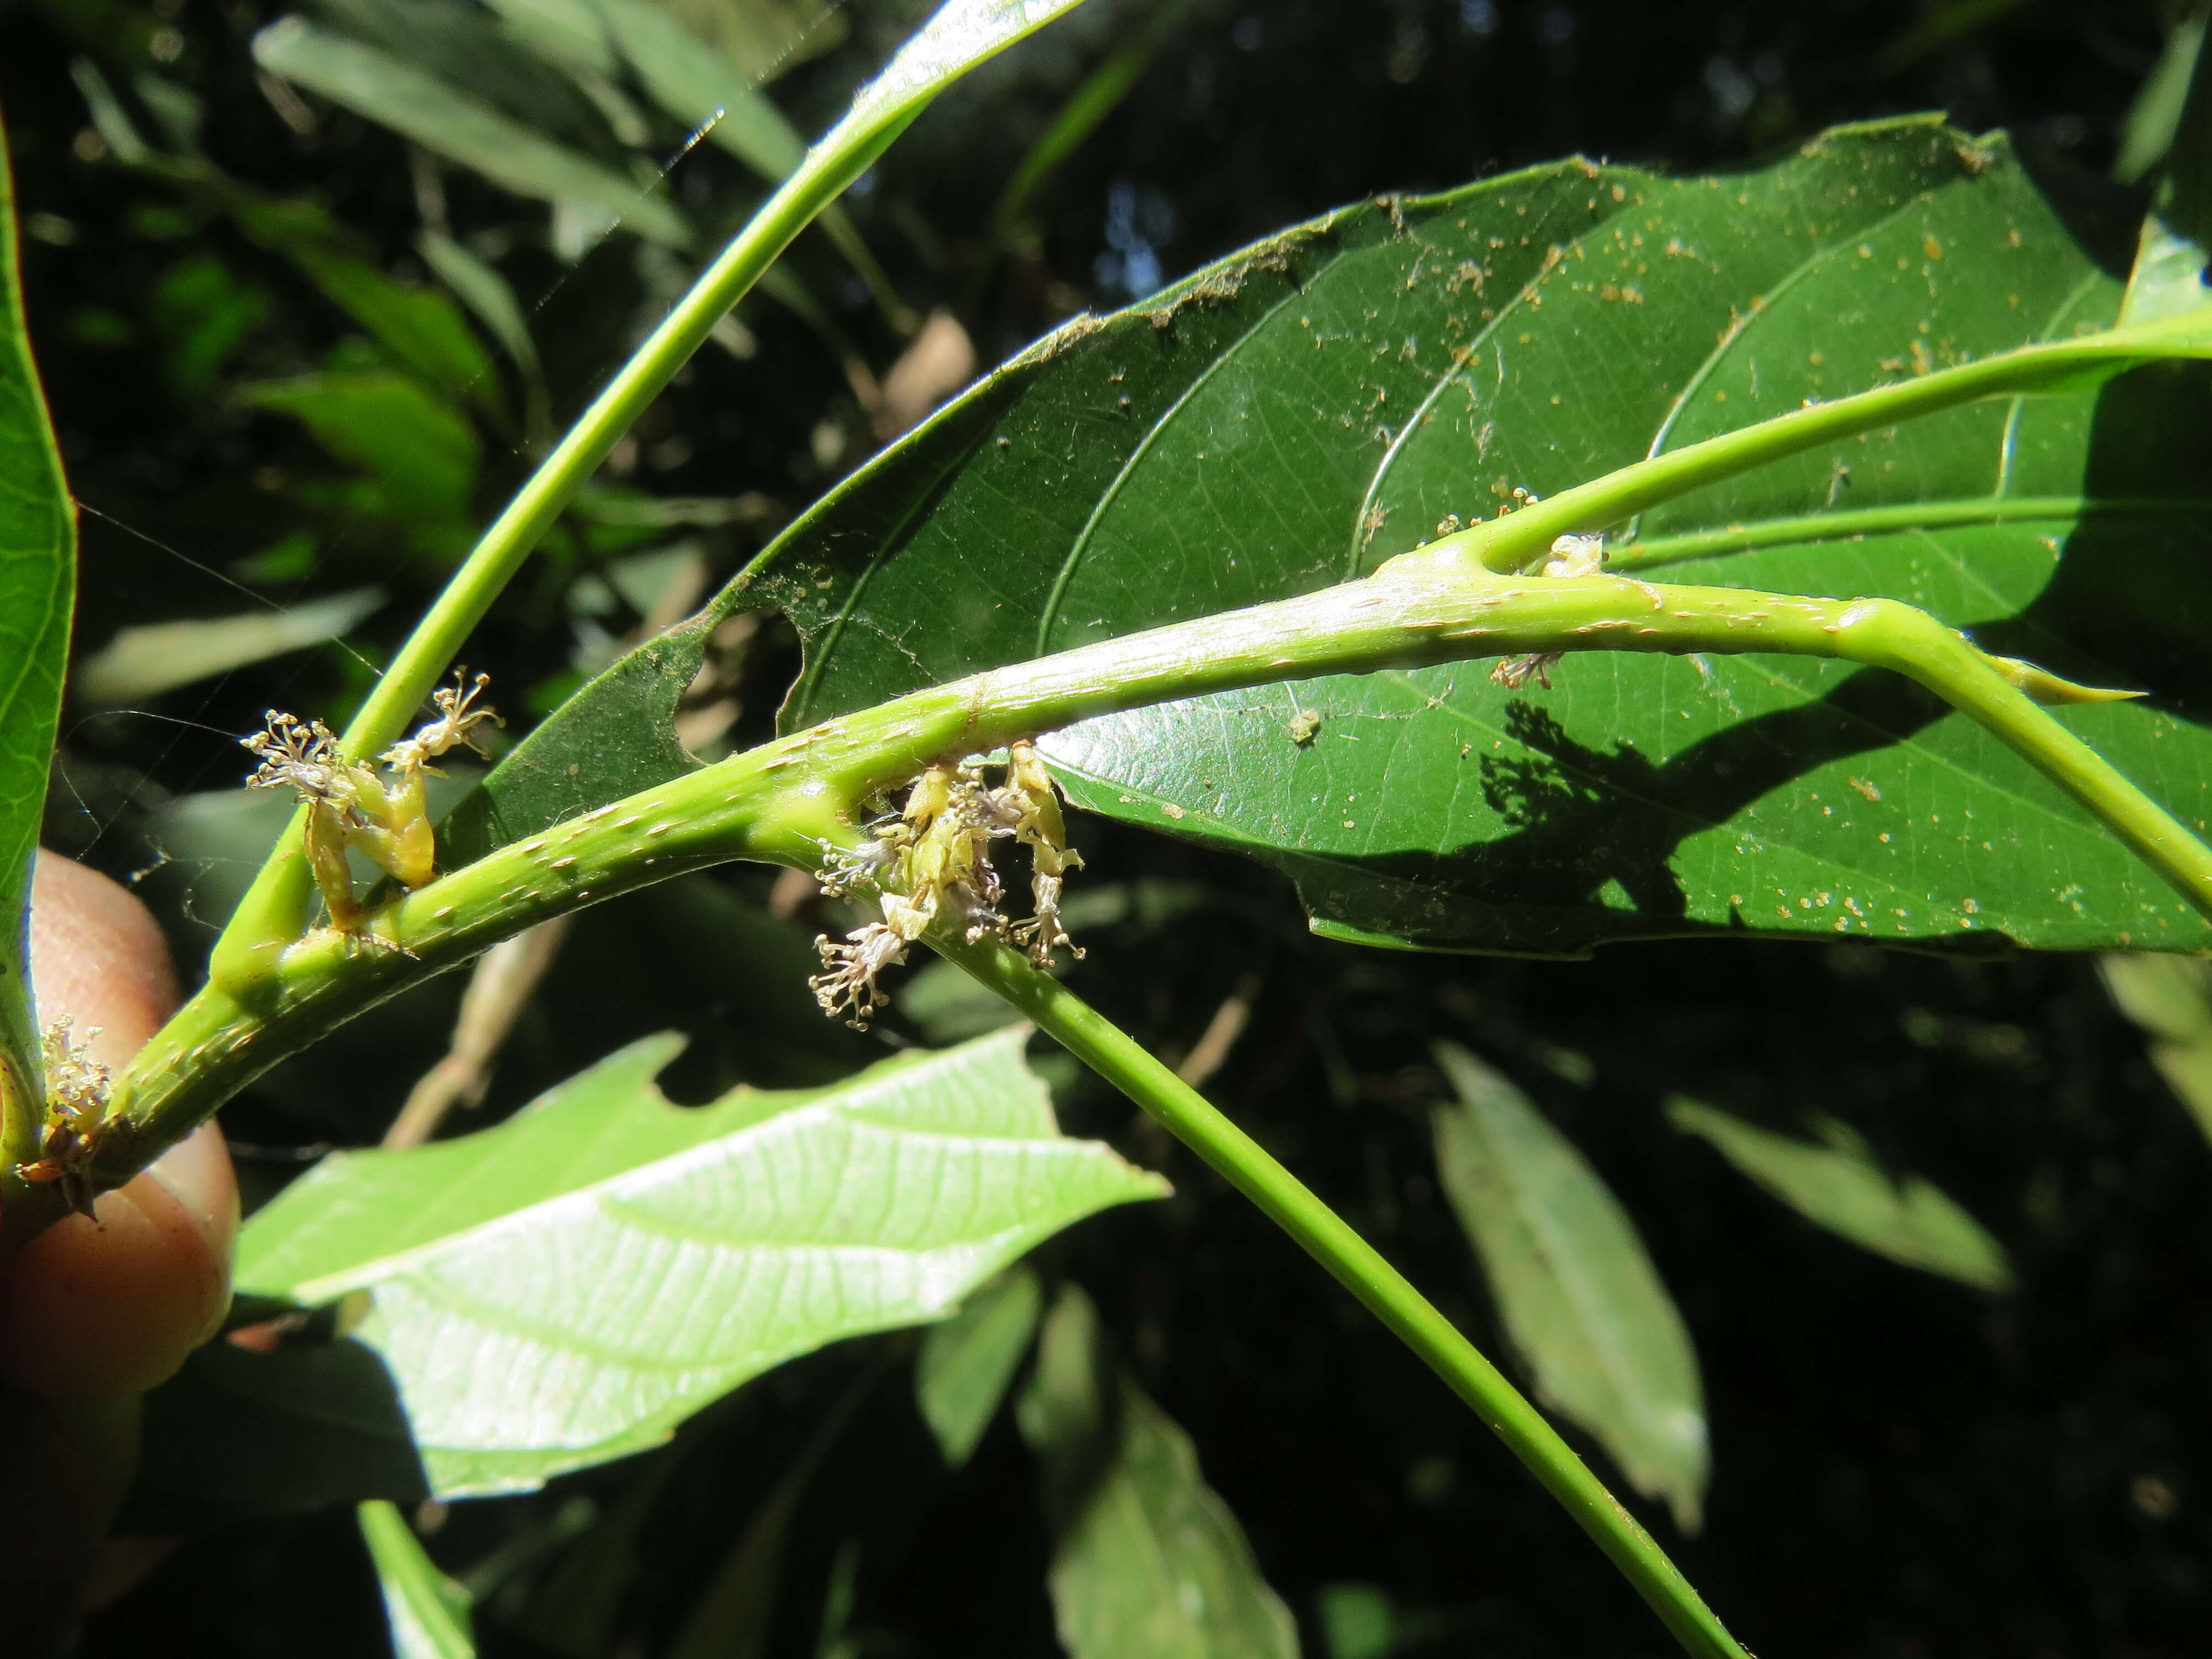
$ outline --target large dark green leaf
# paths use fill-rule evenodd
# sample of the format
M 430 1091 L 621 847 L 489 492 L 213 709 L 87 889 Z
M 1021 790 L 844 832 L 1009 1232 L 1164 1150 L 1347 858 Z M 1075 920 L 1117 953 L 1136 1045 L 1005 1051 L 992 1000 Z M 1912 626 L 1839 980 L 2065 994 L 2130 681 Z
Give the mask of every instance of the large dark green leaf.
M 2112 198 L 2024 163 L 2002 137 L 1980 142 L 1917 118 L 1831 132 L 1766 171 L 1680 180 L 1571 161 L 1434 198 L 1352 207 L 1260 245 L 1115 318 L 1078 320 L 983 382 L 831 495 L 763 556 L 746 591 L 790 612 L 809 649 L 785 719 L 796 726 L 981 668 L 1352 578 L 1462 521 L 1749 422 L 1949 363 L 2109 323 L 2119 307 L 2136 224 Z M 1606 939 L 1740 930 L 1936 941 L 1999 933 L 2039 945 L 2212 945 L 2212 930 L 2064 797 L 1990 738 L 1898 678 L 1809 659 L 1573 657 L 1551 693 L 1506 691 L 1477 663 L 1230 693 L 1089 722 L 1050 743 L 1082 805 L 1267 858 L 1294 873 L 1319 927 L 1378 942 L 1571 952 Z M 2212 523 L 2198 437 L 2211 408 L 2202 369 L 2154 368 L 2088 392 L 1977 405 L 1834 447 L 1697 493 L 1617 532 L 1626 556 L 1682 580 L 1913 601 L 2008 652 L 2154 696 L 2062 716 L 2192 823 L 2207 815 L 2204 532 Z M 1301 708 L 1322 717 L 1305 744 L 1288 729 Z
M 320 1165 L 254 1217 L 241 1235 L 236 1278 L 240 1290 L 313 1304 L 366 1291 L 372 1306 L 353 1336 L 383 1360 L 434 1489 L 450 1493 L 511 1489 L 653 1444 L 689 1413 L 769 1366 L 845 1336 L 933 1320 L 1033 1244 L 1102 1207 L 1163 1194 L 1166 1185 L 1098 1145 L 1060 1137 L 1042 1086 L 1021 1064 L 1022 1032 L 1006 1032 L 957 1049 L 885 1063 L 824 1090 L 769 1094 L 742 1088 L 707 1108 L 675 1109 L 652 1083 L 682 1039 L 650 1037 L 615 1054 L 498 1127 L 407 1151 L 341 1153 Z
M 19 283 L 13 190 L 5 141 L 0 138 L 0 1102 L 33 1103 L 43 1097 L 44 1084 L 25 953 L 25 911 L 58 720 L 74 592 L 75 517 L 33 361 Z M 27 1143 L 0 1147 L 15 1158 L 33 1155 Z M 9 1121 L 21 1127 L 36 1121 L 10 1111 Z

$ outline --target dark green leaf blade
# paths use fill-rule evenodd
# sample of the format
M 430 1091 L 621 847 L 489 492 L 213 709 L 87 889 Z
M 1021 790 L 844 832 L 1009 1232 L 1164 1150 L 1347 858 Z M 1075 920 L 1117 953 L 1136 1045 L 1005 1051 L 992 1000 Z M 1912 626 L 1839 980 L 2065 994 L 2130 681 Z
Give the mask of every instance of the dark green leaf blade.
M 1036 1455 L 1056 1540 L 1048 1579 L 1060 1642 L 1072 1659 L 1295 1659 L 1299 1649 L 1290 1613 L 1260 1572 L 1236 1516 L 1202 1478 L 1190 1438 L 1103 1350 L 1095 1309 L 1079 1288 L 1064 1286 L 1042 1328 L 1036 1370 L 1018 1407 L 1022 1431 Z
M 1815 398 L 2113 321 L 2131 232 L 2118 202 L 2026 167 L 2008 147 L 1916 118 L 1836 131 L 1765 172 L 1680 180 L 1569 163 L 1425 200 L 1348 210 L 1250 249 L 1127 313 L 1073 325 L 1026 353 L 844 485 L 759 560 L 744 590 L 790 612 L 809 647 L 785 720 L 793 727 L 964 672 L 1356 575 L 1445 526 Z M 1553 693 L 1508 693 L 1474 664 L 1231 693 L 1091 721 L 1049 742 L 1081 805 L 1266 858 L 1295 874 L 1317 927 L 1374 943 L 1571 953 L 1605 940 L 1729 930 L 2080 947 L 2198 948 L 2212 932 L 2075 805 L 1989 737 L 1895 678 L 1802 659 L 1590 655 L 1569 659 Z M 2212 814 L 2202 638 L 2212 598 L 2191 549 L 2212 520 L 2191 436 L 2212 413 L 2202 370 L 2151 368 L 2091 392 L 1969 407 L 1700 491 L 1626 528 L 1620 553 L 1664 578 L 1792 592 L 1890 595 L 1923 605 L 1992 646 L 2099 683 L 2151 689 L 2145 702 L 2066 710 L 2062 718 L 2192 824 Z M 1301 710 L 1322 716 L 1310 743 L 1289 730 Z
M 33 1158 L 45 1079 L 27 975 L 26 910 L 61 704 L 75 585 L 75 514 L 40 391 L 21 294 L 12 173 L 4 138 L 0 137 L 0 1122 L 5 1125 L 0 1158 L 10 1163 Z
M 656 1443 L 682 1419 L 750 1376 L 836 1339 L 943 1317 L 970 1289 L 1044 1238 L 1098 1209 L 1164 1193 L 1165 1184 L 1097 1145 L 1060 1137 L 1042 1086 L 1022 1065 L 1020 1030 L 886 1064 L 824 1089 L 770 1094 L 743 1088 L 700 1109 L 672 1109 L 651 1082 L 682 1041 L 648 1038 L 609 1057 L 497 1128 L 404 1152 L 342 1153 L 319 1167 L 254 1217 L 241 1236 L 236 1279 L 242 1290 L 313 1304 L 365 1290 L 374 1308 L 353 1334 L 388 1366 L 425 1468 L 441 1494 L 514 1489 Z
M 1591 1432 L 1638 1492 L 1667 1500 L 1684 1531 L 1698 1530 L 1710 1468 L 1701 1380 L 1688 1333 L 1625 1209 L 1580 1153 L 1506 1078 L 1455 1044 L 1438 1043 L 1436 1056 L 1459 1098 L 1434 1114 L 1440 1182 L 1480 1259 L 1504 1329 L 1534 1378 L 1539 1397 Z
M 1877 1164 L 1863 1141 L 1838 1122 L 1823 1125 L 1828 1145 L 1820 1145 L 1776 1133 L 1692 1100 L 1679 1097 L 1668 1104 L 1668 1119 L 1676 1127 L 1706 1140 L 1736 1169 L 1811 1221 L 1876 1255 L 1984 1290 L 2002 1291 L 2013 1284 L 2012 1271 L 2003 1249 L 1972 1215 L 1930 1182 L 1915 1175 L 1893 1176 Z

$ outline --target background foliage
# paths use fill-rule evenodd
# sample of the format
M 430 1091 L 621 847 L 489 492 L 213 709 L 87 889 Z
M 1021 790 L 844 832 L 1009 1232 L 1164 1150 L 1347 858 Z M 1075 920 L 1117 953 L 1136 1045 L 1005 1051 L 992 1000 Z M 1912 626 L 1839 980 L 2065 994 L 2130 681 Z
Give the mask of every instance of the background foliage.
M 1802 1653 L 2189 1651 L 2212 1603 L 2202 1400 L 2212 1351 L 2188 1316 L 2212 1285 L 2205 1144 L 2085 958 L 1940 959 L 1808 945 L 1650 945 L 1568 964 L 1380 955 L 1310 939 L 1284 883 L 1235 861 L 1085 817 L 1087 995 L 1171 1059 L 1189 1055 L 1224 1006 L 1246 1022 L 1208 1091 L 1494 1348 L 1535 1344 L 1482 1278 L 1451 1206 L 1474 1176 L 1436 1155 L 1452 1115 L 1480 1109 L 1440 1042 L 1481 1054 L 1609 1185 L 1680 1310 L 1711 1430 L 1713 1482 L 1684 1567 L 1755 1646 Z M 356 41 L 453 53 L 491 118 L 556 133 L 571 172 L 524 200 L 258 68 L 250 44 L 273 8 L 21 0 L 0 18 L 0 95 L 15 149 L 30 322 L 83 523 L 84 595 L 49 842 L 138 883 L 194 961 L 283 815 L 235 794 L 240 733 L 270 704 L 342 714 L 483 514 L 682 282 L 687 242 L 734 222 L 775 167 L 774 125 L 681 160 L 645 236 L 599 239 L 697 114 L 629 35 L 576 46 L 630 92 L 594 100 L 531 52 L 488 53 L 486 14 L 334 3 L 308 16 Z M 1053 1652 L 1052 1579 L 1105 1547 L 1060 1532 L 1054 1481 L 1105 1459 L 1128 1527 L 1184 1528 L 1200 1569 L 1265 1579 L 1212 1639 L 1226 1650 L 1309 1652 L 1613 1650 L 1642 1616 L 1549 1504 L 1440 1389 L 1273 1231 L 1118 1101 L 1042 1055 L 1062 1123 L 1173 1177 L 1174 1199 L 1112 1211 L 1046 1246 L 1035 1285 L 974 1304 L 965 1355 L 936 1333 L 852 1341 L 760 1378 L 642 1458 L 419 1518 L 491 1653 Z M 1383 190 L 1431 190 L 1574 150 L 1673 170 L 1748 164 L 1837 120 L 1938 106 L 1970 131 L 2005 125 L 2051 169 L 2106 170 L 2167 21 L 2154 7 L 1961 9 L 1390 3 L 1095 4 L 952 93 L 687 373 L 479 637 L 509 708 L 542 714 L 642 629 L 677 616 L 919 410 L 898 398 L 915 318 L 943 307 L 989 363 L 1082 306 L 1117 305 L 1277 227 Z M 740 871 L 663 888 L 582 915 L 498 1066 L 483 1112 L 501 1115 L 640 1036 L 689 1034 L 661 1086 L 695 1104 L 740 1084 L 818 1088 L 900 1044 L 966 1037 L 993 1014 L 934 969 L 908 982 L 898 1018 L 865 1039 L 818 1019 L 798 988 L 810 902 Z M 389 1651 L 378 1584 L 348 1513 L 222 1521 L 198 1470 L 152 1462 L 138 1516 L 192 1537 L 91 1634 L 94 1653 Z M 372 1145 L 452 1026 L 459 982 L 434 984 L 353 1024 L 226 1110 L 253 1196 L 270 1194 L 321 1150 Z M 797 131 L 819 131 L 921 9 L 870 0 L 838 9 L 671 7 L 761 73 Z M 1920 1273 L 1844 1245 L 1753 1187 L 1729 1159 L 1773 1188 L 1822 1178 L 1832 1208 L 1870 1161 L 1930 1180 L 1960 1213 L 1921 1207 Z M 715 667 L 679 729 L 697 754 L 765 736 L 798 653 L 782 626 L 731 618 L 701 646 Z M 1022 202 L 1004 194 L 1017 162 L 1106 55 L 1129 40 L 1121 101 Z M 990 1396 L 1040 1320 L 1040 1363 L 969 1448 L 957 1379 Z M 2154 1027 L 2177 1087 L 2203 1033 L 2186 987 Z M 441 1595 L 383 1517 L 376 1559 Z M 1117 1397 L 1121 1438 L 1084 1431 Z

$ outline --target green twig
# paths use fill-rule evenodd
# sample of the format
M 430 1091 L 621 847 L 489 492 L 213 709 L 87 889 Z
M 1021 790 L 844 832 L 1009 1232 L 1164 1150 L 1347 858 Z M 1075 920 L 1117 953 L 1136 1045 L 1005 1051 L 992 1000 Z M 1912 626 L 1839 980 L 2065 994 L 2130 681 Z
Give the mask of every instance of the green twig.
M 1373 577 L 1303 597 L 1121 638 L 930 688 L 732 757 L 512 844 L 387 906 L 358 937 L 319 931 L 289 945 L 273 961 L 264 993 L 249 1000 L 211 982 L 158 1035 L 122 1077 L 96 1176 L 102 1186 L 118 1185 L 253 1078 L 365 1008 L 548 917 L 714 863 L 744 858 L 812 868 L 824 841 L 845 836 L 863 804 L 944 757 L 978 752 L 1106 713 L 1278 681 L 1530 652 L 1611 649 L 1659 653 L 1768 653 L 1839 659 L 1903 672 L 1951 701 L 2057 782 L 2209 916 L 2212 916 L 2212 851 L 2014 686 L 2021 674 L 1922 612 L 1895 601 L 1814 599 L 1712 587 L 1657 586 L 1624 578 L 1499 578 L 1471 568 L 1400 560 Z M 11 1236 L 52 1219 L 51 1192 L 15 1187 L 0 1173 L 0 1212 Z M 2027 676 L 2045 695 L 2065 696 L 2063 683 Z
M 1618 572 L 1655 568 L 1782 545 L 1863 539 L 1866 537 L 1936 528 L 2027 522 L 2069 523 L 2092 516 L 2160 517 L 2186 515 L 2212 519 L 2212 499 L 2196 497 L 1996 497 L 1917 503 L 1750 520 L 1711 529 L 1624 541 L 1610 549 L 1607 568 Z
M 508 580 L 624 434 L 708 337 L 712 330 L 804 228 L 887 148 L 918 110 L 846 143 L 817 148 L 706 270 L 589 406 L 488 529 L 417 626 L 342 736 L 341 747 L 349 758 L 374 755 L 398 737 Z M 303 844 L 304 808 L 283 837 L 214 947 L 210 976 L 240 995 L 266 981 L 281 951 L 306 927 L 313 894 Z
M 1704 1659 L 1745 1659 L 1744 1651 L 1658 1545 L 1533 1406 L 1416 1288 L 1356 1231 L 1232 1121 L 1132 1038 L 1052 977 L 995 939 L 974 945 L 932 938 L 932 946 L 1003 998 L 1159 1121 L 1273 1220 L 1444 1381 L 1507 1445 L 1618 1567 L 1688 1653 Z
M 2178 357 L 2212 358 L 2212 312 L 2200 312 L 2057 343 L 2030 346 L 1828 402 L 1813 403 L 1771 419 L 1657 455 L 1428 544 L 1402 559 L 1445 563 L 1472 563 L 1500 574 L 1520 571 L 1542 557 L 1559 534 L 1598 531 L 1691 491 L 1816 447 L 1989 398 L 2073 391 L 2097 384 L 2140 363 Z

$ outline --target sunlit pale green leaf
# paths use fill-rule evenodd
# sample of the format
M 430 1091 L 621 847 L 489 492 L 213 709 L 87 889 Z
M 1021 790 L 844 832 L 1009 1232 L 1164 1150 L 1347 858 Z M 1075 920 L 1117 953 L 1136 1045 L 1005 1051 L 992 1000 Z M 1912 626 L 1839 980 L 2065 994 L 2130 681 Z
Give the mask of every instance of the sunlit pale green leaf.
M 560 144 L 392 54 L 296 17 L 285 17 L 254 37 L 254 56 L 264 69 L 372 118 L 518 194 L 544 200 L 582 202 L 653 240 L 680 246 L 690 241 L 690 230 L 676 210 L 646 186 Z
M 1875 1254 L 1988 1291 L 2008 1288 L 2013 1278 L 2004 1249 L 1968 1212 L 1927 1180 L 1914 1175 L 1894 1176 L 1880 1166 L 1863 1140 L 1838 1122 L 1825 1125 L 1826 1144 L 1812 1143 L 1775 1133 L 1696 1102 L 1677 1098 L 1667 1109 L 1675 1127 L 1705 1139 L 1742 1173 L 1811 1221 Z
M 1261 1575 L 1237 1519 L 1202 1477 L 1190 1437 L 1103 1352 L 1095 1310 L 1079 1289 L 1063 1287 L 1042 1330 L 1036 1370 L 1018 1405 L 1018 1424 L 1036 1456 L 1055 1540 L 1048 1579 L 1060 1644 L 1071 1659 L 1295 1659 L 1299 1646 L 1291 1614 Z
M 1034 1271 L 1023 1264 L 969 1296 L 954 1317 L 930 1328 L 916 1365 L 915 1400 L 949 1466 L 957 1468 L 967 1462 L 991 1422 L 1036 1332 L 1042 1302 L 1042 1286 Z
M 1710 1463 L 1701 1382 L 1688 1334 L 1628 1214 L 1589 1164 L 1507 1079 L 1456 1045 L 1439 1043 L 1435 1054 L 1459 1099 L 1435 1113 L 1437 1161 L 1442 1185 L 1480 1261 L 1504 1329 L 1533 1377 L 1538 1396 L 1596 1437 L 1638 1492 L 1667 1500 L 1680 1527 L 1693 1532 L 1698 1527 Z
M 374 1305 L 354 1335 L 387 1366 L 432 1484 L 444 1492 L 511 1489 L 653 1443 L 690 1412 L 769 1365 L 848 1335 L 933 1320 L 1040 1240 L 1102 1207 L 1164 1193 L 1165 1184 L 1097 1145 L 1060 1137 L 1042 1085 L 1021 1065 L 1019 1031 L 885 1065 L 825 1090 L 772 1094 L 742 1089 L 703 1109 L 671 1108 L 651 1081 L 683 1044 L 669 1036 L 633 1043 L 496 1128 L 407 1151 L 337 1154 L 253 1217 L 241 1237 L 236 1281 L 243 1290 L 313 1304 L 364 1290 Z
M 1569 161 L 1436 197 L 1349 208 L 1260 244 L 1113 318 L 1075 322 L 984 381 L 841 487 L 763 555 L 745 586 L 793 617 L 809 653 L 784 719 L 793 727 L 986 667 L 1353 578 L 1460 521 L 1800 405 L 2112 321 L 2136 232 L 2128 200 L 2045 185 L 2008 147 L 1914 118 L 1830 132 L 1765 170 L 1687 179 Z M 1990 736 L 1893 675 L 1807 659 L 1580 654 L 1561 665 L 1552 692 L 1496 685 L 1480 662 L 1230 693 L 1093 720 L 1050 742 L 1084 806 L 1267 859 L 1293 874 L 1320 928 L 1373 942 L 1573 952 L 1603 940 L 1724 930 L 2057 946 L 2212 945 L 2212 930 L 2085 813 Z M 1995 648 L 2152 697 L 2059 716 L 2191 824 L 2212 816 L 2202 546 L 2212 509 L 2195 437 L 2212 417 L 2205 370 L 2156 366 L 2092 391 L 1973 405 L 1763 469 L 1614 527 L 1617 566 L 1662 579 L 1833 595 L 1884 594 L 1923 605 Z M 1310 744 L 1287 730 L 1301 709 L 1322 717 Z
M 435 1566 L 399 1511 L 389 1501 L 372 1500 L 358 1505 L 358 1522 L 376 1570 L 391 1634 L 393 1659 L 475 1659 L 470 1596 Z
M 116 708 L 244 665 L 339 637 L 384 605 L 384 591 L 368 587 L 291 606 L 228 617 L 140 625 L 125 629 L 97 653 L 80 662 L 72 685 L 80 702 L 89 708 Z
M 21 304 L 11 168 L 4 140 L 0 138 L 0 1105 L 7 1127 L 0 1155 L 12 1162 L 31 1157 L 44 1080 L 27 976 L 23 921 L 59 715 L 75 583 L 75 514 L 45 408 Z

